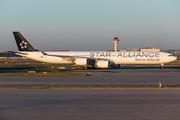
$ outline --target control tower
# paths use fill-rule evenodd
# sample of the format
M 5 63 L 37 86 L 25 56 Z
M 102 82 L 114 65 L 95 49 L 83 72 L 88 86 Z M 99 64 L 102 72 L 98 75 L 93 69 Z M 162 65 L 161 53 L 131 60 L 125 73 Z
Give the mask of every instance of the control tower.
M 114 43 L 114 51 L 117 51 L 118 46 L 117 45 L 117 44 L 119 41 L 118 37 L 114 37 L 113 41 Z

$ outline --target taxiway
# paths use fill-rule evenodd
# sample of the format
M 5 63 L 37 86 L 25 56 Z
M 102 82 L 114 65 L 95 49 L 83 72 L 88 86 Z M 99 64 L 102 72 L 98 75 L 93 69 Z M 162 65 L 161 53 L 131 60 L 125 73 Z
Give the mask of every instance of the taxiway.
M 128 120 L 132 119 L 135 120 L 147 120 L 151 119 L 155 120 L 167 120 L 171 119 L 175 120 L 179 120 L 180 116 L 180 88 L 0 88 L 0 120 L 26 120 L 60 120 L 58 119 L 67 120 L 102 120 L 121 120 L 119 119 Z

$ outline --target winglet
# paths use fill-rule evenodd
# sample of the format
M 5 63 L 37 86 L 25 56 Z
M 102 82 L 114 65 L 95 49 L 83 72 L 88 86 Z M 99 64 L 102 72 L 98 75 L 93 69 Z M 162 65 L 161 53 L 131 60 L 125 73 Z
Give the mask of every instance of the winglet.
M 44 55 L 49 55 L 43 51 L 40 52 Z

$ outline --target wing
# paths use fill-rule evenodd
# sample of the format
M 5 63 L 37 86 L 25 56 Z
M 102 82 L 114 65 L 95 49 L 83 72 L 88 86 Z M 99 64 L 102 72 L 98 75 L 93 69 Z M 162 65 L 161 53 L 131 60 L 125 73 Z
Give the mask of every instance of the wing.
M 104 60 L 113 61 L 109 59 L 97 58 L 85 57 L 79 56 L 75 56 L 61 55 L 54 55 L 48 54 L 43 51 L 40 52 L 44 55 L 58 57 L 63 58 L 65 60 L 70 60 L 68 61 L 74 60 L 78 58 L 86 58 L 92 60 L 96 60 L 96 61 L 100 60 Z

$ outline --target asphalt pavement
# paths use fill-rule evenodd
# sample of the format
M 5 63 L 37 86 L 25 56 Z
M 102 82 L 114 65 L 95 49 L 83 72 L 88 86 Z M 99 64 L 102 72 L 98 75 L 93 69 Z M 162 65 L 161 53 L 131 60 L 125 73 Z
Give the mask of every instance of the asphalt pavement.
M 88 74 L 86 73 L 91 73 L 91 75 L 89 76 L 0 76 L 0 84 L 53 84 L 102 84 L 137 84 L 144 85 L 148 84 L 155 85 L 159 83 L 160 82 L 163 84 L 170 85 L 174 84 L 176 85 L 180 85 L 180 69 L 162 69 L 164 70 L 158 69 L 98 69 L 94 70 L 71 70 L 67 72 L 83 73 Z
M 180 116 L 180 89 L 176 88 L 0 88 L 0 120 L 179 120 Z

